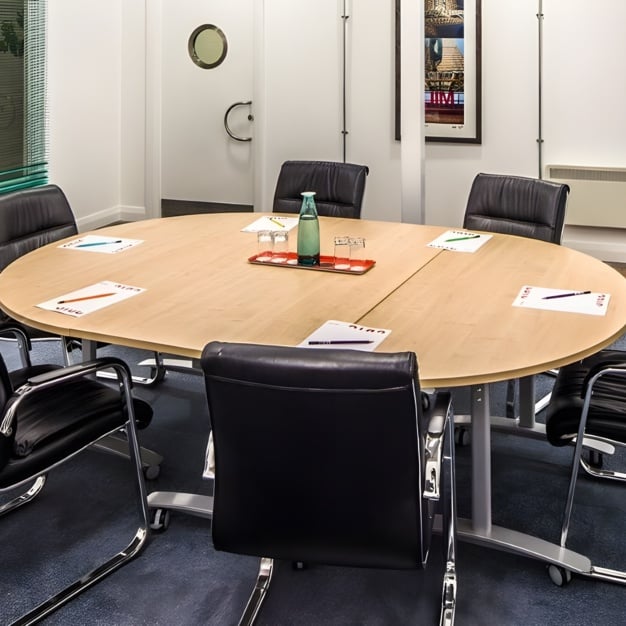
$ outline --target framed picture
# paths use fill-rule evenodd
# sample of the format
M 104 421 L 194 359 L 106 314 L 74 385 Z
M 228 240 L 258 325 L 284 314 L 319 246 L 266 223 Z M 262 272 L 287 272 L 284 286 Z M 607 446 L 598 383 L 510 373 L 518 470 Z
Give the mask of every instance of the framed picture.
M 481 31 L 480 0 L 424 0 L 425 13 L 424 54 L 424 99 L 425 137 L 428 142 L 481 143 Z M 401 135 L 400 120 L 400 0 L 396 0 L 396 98 L 395 137 L 398 141 Z

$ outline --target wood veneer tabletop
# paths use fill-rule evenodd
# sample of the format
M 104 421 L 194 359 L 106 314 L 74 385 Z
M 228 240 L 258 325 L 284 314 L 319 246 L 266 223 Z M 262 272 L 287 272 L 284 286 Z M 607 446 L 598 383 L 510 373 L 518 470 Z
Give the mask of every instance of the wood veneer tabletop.
M 366 239 L 365 255 L 377 262 L 374 268 L 362 275 L 347 275 L 249 264 L 246 260 L 257 252 L 256 234 L 240 231 L 259 217 L 259 213 L 228 213 L 155 219 L 112 226 L 93 232 L 97 235 L 141 239 L 144 243 L 113 255 L 59 247 L 61 242 L 50 244 L 18 259 L 0 274 L 0 307 L 13 318 L 49 332 L 198 358 L 205 343 L 214 340 L 296 345 L 328 319 L 356 321 L 441 252 L 425 245 L 441 233 L 443 228 L 339 218 L 320 218 L 322 254 L 333 254 L 334 235 L 360 236 Z M 105 279 L 147 289 L 143 293 L 76 319 L 35 305 Z M 290 231 L 290 249 L 295 250 L 297 230 Z
M 442 227 L 321 217 L 321 254 L 331 254 L 335 234 L 366 237 L 366 256 L 377 261 L 373 270 L 358 276 L 254 265 L 246 260 L 257 252 L 256 234 L 240 232 L 260 214 L 226 213 L 149 220 L 113 226 L 94 232 L 100 235 L 141 239 L 142 244 L 114 255 L 59 248 L 60 241 L 21 257 L 0 274 L 0 307 L 17 320 L 54 333 L 198 358 L 205 343 L 214 340 L 296 345 L 329 318 L 393 330 L 380 347 L 381 351 L 411 350 L 417 352 L 422 384 L 427 387 L 445 387 L 490 382 L 537 373 L 571 362 L 607 346 L 624 332 L 626 325 L 626 279 L 601 261 L 567 248 L 530 239 L 496 234 L 474 254 L 430 249 L 427 244 L 448 229 Z M 524 284 L 543 287 L 606 292 L 612 294 L 606 317 L 518 308 L 511 305 Z M 145 288 L 146 292 L 79 318 L 40 309 L 35 304 L 105 279 Z M 290 231 L 290 249 L 295 250 L 297 230 Z
M 566 247 L 526 238 L 496 234 L 474 254 L 445 251 L 359 321 L 365 325 L 384 324 L 393 331 L 379 348 L 387 351 L 410 350 L 417 353 L 422 386 L 441 387 L 480 384 L 540 373 L 574 361 L 596 352 L 619 338 L 626 331 L 626 278 L 601 261 Z M 576 291 L 583 290 L 609 293 L 611 297 L 606 315 L 601 316 L 513 307 L 513 302 L 524 285 Z

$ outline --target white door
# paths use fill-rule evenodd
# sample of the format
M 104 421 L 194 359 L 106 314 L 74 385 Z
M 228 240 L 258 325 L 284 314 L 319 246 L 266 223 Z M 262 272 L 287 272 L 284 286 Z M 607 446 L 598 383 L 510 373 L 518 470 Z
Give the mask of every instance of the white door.
M 228 135 L 224 122 L 226 112 L 235 102 L 252 102 L 253 74 L 253 0 L 162 0 L 161 29 L 161 195 L 163 199 L 218 203 L 253 205 L 254 188 L 253 175 L 253 141 L 237 141 Z M 190 36 L 201 25 L 214 25 L 224 33 L 227 44 L 226 55 L 222 63 L 210 69 L 200 67 L 192 61 L 188 48 Z M 254 137 L 253 105 L 234 106 L 228 116 L 228 126 L 233 134 L 241 138 Z

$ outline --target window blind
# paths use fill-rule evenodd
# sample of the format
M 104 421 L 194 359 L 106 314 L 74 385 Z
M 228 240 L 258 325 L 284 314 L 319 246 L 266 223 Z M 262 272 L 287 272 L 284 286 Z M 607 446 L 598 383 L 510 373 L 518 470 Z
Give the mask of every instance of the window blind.
M 48 179 L 48 131 L 46 101 L 46 0 L 0 0 L 0 193 L 47 183 Z

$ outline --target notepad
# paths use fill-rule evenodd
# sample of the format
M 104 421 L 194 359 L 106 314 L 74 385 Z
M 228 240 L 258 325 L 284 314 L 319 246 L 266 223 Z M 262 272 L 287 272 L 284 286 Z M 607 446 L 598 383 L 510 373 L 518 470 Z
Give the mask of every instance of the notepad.
M 456 230 L 449 230 L 444 233 L 428 244 L 428 247 L 438 248 L 443 249 L 460 252 L 475 252 L 490 239 L 493 235 L 474 233 L 468 231 Z
M 275 215 L 277 216 L 263 216 L 242 229 L 242 232 L 257 232 L 265 230 L 274 231 L 282 230 L 289 231 L 298 225 L 298 217 L 288 217 Z
M 392 330 L 376 328 L 334 320 L 329 320 L 317 329 L 298 345 L 299 347 L 329 349 L 352 349 L 364 351 L 374 351 L 379 344 L 390 334 Z
M 524 285 L 513 302 L 513 306 L 553 311 L 577 313 L 600 316 L 605 315 L 610 301 L 610 294 L 600 292 L 580 293 L 585 290 L 562 289 L 548 288 Z M 554 298 L 553 296 L 565 294 L 577 294 Z
M 62 244 L 58 246 L 59 248 L 74 249 L 82 251 L 103 253 L 110 254 L 118 253 L 143 243 L 143 240 L 124 238 L 93 235 L 86 235 L 84 236 Z
M 57 312 L 74 317 L 80 317 L 84 315 L 106 307 L 129 298 L 145 291 L 145 289 L 110 281 L 103 281 L 62 295 L 55 298 L 36 305 L 40 308 Z

